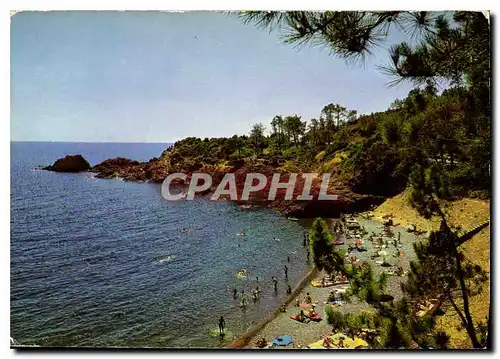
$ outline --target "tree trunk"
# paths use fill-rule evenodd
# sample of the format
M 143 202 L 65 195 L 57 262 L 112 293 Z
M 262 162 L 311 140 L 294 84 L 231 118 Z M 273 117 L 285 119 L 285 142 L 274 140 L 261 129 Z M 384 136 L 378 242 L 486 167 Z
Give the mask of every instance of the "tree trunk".
M 466 330 L 471 340 L 472 344 L 474 348 L 482 348 L 477 338 L 473 320 L 471 314 L 470 315 L 469 301 L 465 279 L 465 275 L 462 268 L 461 264 L 460 255 L 455 244 L 456 239 L 456 235 L 452 232 L 448 225 L 446 221 L 443 213 L 441 211 L 442 218 L 445 224 L 447 231 L 452 242 L 449 247 L 452 251 L 453 256 L 454 256 L 457 268 L 457 272 L 459 280 L 463 302 L 465 319 Z
M 448 247 L 450 248 L 455 259 L 457 270 L 461 291 L 463 301 L 465 320 L 466 318 L 466 330 L 471 340 L 472 344 L 474 348 L 482 348 L 477 338 L 472 317 L 471 316 L 469 306 L 469 301 L 465 279 L 465 275 L 462 268 L 461 264 L 460 255 L 455 244 L 457 237 L 455 233 L 451 230 L 447 222 L 444 214 L 435 200 L 433 196 L 432 199 L 438 210 L 439 214 L 442 219 L 442 225 L 446 231 L 447 237 L 450 238 L 451 242 Z
M 457 269 L 462 295 L 464 308 L 464 312 L 466 320 L 466 329 L 469 336 L 472 342 L 473 348 L 482 348 L 477 338 L 472 317 L 471 316 L 469 308 L 469 301 L 468 297 L 467 290 L 464 278 L 464 274 L 458 252 L 454 244 L 451 246 L 454 248 L 453 252 L 457 265 Z

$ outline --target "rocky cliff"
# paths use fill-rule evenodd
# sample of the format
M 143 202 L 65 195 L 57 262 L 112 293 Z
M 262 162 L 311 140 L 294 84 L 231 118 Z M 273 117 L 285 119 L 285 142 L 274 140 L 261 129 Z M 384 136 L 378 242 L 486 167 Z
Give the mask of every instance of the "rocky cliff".
M 248 173 L 257 173 L 264 174 L 267 180 L 266 186 L 260 191 L 251 193 L 247 201 L 238 200 L 238 204 L 248 204 L 265 206 L 273 208 L 288 216 L 309 218 L 314 217 L 338 217 L 339 213 L 346 213 L 366 210 L 373 205 L 381 204 L 383 197 L 354 193 L 344 181 L 333 173 L 329 183 L 327 194 L 337 195 L 337 200 L 320 200 L 319 196 L 321 185 L 321 178 L 317 178 L 312 182 L 311 189 L 305 192 L 312 195 L 313 200 L 300 200 L 296 198 L 304 192 L 305 180 L 299 171 L 291 200 L 285 199 L 286 189 L 277 189 L 275 200 L 268 200 L 273 176 L 276 172 L 281 174 L 280 182 L 288 182 L 291 173 L 283 168 L 284 159 L 278 158 L 250 158 L 219 162 L 215 164 L 192 157 L 186 158 L 174 150 L 165 150 L 159 158 L 153 158 L 147 162 L 140 162 L 124 158 L 115 158 L 106 160 L 92 167 L 81 155 L 69 156 L 59 159 L 51 166 L 45 167 L 46 170 L 61 172 L 71 172 L 90 171 L 95 172 L 97 178 L 122 178 L 129 181 L 139 181 L 157 183 L 161 184 L 169 174 L 179 172 L 187 174 L 187 186 L 193 173 L 198 172 L 211 174 L 213 180 L 211 188 L 205 191 L 199 195 L 212 195 L 227 172 L 234 174 L 238 196 L 240 200 Z M 228 196 L 221 196 L 220 200 L 230 199 Z
M 238 196 L 240 199 L 248 172 L 249 173 L 263 173 L 267 179 L 267 185 L 259 192 L 251 193 L 248 201 L 239 201 L 240 204 L 255 204 L 274 208 L 286 215 L 297 217 L 314 217 L 318 216 L 331 217 L 337 217 L 340 212 L 347 213 L 365 210 L 373 205 L 380 204 L 384 199 L 383 197 L 353 193 L 342 180 L 333 176 L 329 182 L 328 193 L 338 195 L 338 200 L 318 200 L 321 182 L 321 178 L 313 181 L 310 192 L 314 200 L 297 200 L 296 197 L 303 193 L 304 181 L 299 172 L 293 194 L 294 200 L 285 200 L 286 191 L 283 189 L 277 190 L 276 199 L 272 201 L 267 201 L 272 179 L 274 173 L 281 173 L 280 182 L 287 182 L 291 173 L 282 170 L 280 161 L 250 158 L 215 164 L 209 164 L 181 158 L 174 152 L 166 151 L 158 158 L 154 158 L 147 162 L 138 162 L 123 158 L 109 159 L 93 167 L 91 171 L 96 172 L 98 178 L 113 178 L 117 177 L 132 181 L 142 181 L 156 183 L 162 183 L 168 174 L 179 172 L 187 174 L 187 183 L 194 172 L 208 173 L 213 177 L 212 187 L 200 195 L 213 194 L 226 173 L 234 173 Z M 220 200 L 229 199 L 229 196 L 222 196 Z

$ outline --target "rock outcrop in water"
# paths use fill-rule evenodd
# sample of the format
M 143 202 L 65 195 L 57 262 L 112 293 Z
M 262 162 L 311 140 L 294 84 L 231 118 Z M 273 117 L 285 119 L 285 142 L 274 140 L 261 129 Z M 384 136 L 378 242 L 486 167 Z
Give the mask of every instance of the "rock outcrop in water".
M 68 155 L 55 161 L 52 165 L 42 168 L 50 171 L 61 172 L 80 172 L 87 171 L 91 169 L 89 162 L 82 156 L 78 154 L 79 155 Z
M 102 162 L 92 168 L 92 171 L 97 173 L 96 177 L 101 178 L 123 178 L 129 180 L 134 180 L 136 181 L 143 180 L 143 166 L 140 162 L 124 158 L 119 157 L 117 158 L 109 159 Z

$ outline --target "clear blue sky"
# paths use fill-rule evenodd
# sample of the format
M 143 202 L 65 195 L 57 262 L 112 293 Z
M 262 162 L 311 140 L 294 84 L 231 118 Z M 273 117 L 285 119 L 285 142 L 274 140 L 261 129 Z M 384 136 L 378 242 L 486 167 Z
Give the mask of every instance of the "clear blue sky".
M 318 116 L 323 106 L 329 103 L 339 103 L 364 114 L 386 109 L 395 98 L 403 98 L 412 87 L 408 84 L 388 89 L 388 78 L 376 69 L 375 65 L 385 63 L 388 57 L 387 50 L 383 47 L 362 65 L 350 65 L 329 55 L 328 51 L 308 46 L 298 49 L 291 45 L 283 45 L 278 34 L 243 24 L 235 15 L 203 12 L 179 13 L 153 12 L 22 12 L 11 18 L 11 140 L 16 141 L 67 141 L 172 142 L 187 136 L 217 137 L 248 133 L 253 123 L 262 122 L 267 126 L 274 115 L 298 114 L 308 120 Z M 401 34 L 391 35 L 391 42 L 404 39 Z

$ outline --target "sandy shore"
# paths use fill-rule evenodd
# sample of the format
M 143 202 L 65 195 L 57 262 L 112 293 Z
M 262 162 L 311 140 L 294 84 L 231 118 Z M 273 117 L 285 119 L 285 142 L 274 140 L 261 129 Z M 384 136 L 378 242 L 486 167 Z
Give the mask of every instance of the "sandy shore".
M 294 305 L 294 299 L 287 306 L 287 312 L 278 314 L 257 332 L 252 333 L 252 339 L 244 348 L 256 348 L 255 341 L 263 336 L 270 344 L 276 336 L 289 335 L 294 339 L 294 344 L 286 347 L 276 347 L 282 349 L 304 348 L 308 345 L 321 339 L 323 335 L 333 333 L 326 319 L 325 308 L 331 304 L 326 303 L 329 293 L 334 287 L 321 288 L 313 287 L 309 281 L 296 296 L 302 301 L 308 292 L 316 306 L 316 310 L 323 319 L 319 322 L 303 323 L 290 319 L 290 315 L 298 313 L 300 309 Z M 404 257 L 392 257 L 397 248 L 390 245 L 385 250 L 390 254 L 386 259 L 392 266 L 392 271 L 396 266 L 400 266 L 407 270 L 409 266 L 409 261 L 414 258 L 413 243 L 421 238 L 409 233 L 403 227 L 391 227 L 396 237 L 400 232 L 402 244 L 398 249 L 405 253 Z M 365 236 L 363 245 L 369 250 L 365 252 L 351 253 L 362 261 L 367 261 L 373 265 L 376 274 L 388 269 L 376 264 L 370 257 L 376 250 L 373 243 L 367 240 Z M 343 313 L 353 312 L 357 313 L 371 309 L 369 305 L 354 298 L 350 304 L 334 308 Z M 400 287 L 402 277 L 389 276 L 386 293 L 398 298 L 402 295 Z M 381 230 L 381 224 L 377 221 L 358 218 L 359 222 L 369 233 L 373 231 L 378 234 Z M 346 249 L 351 240 L 345 242 L 345 244 L 337 247 Z M 325 273 L 316 274 L 316 279 L 320 280 Z

